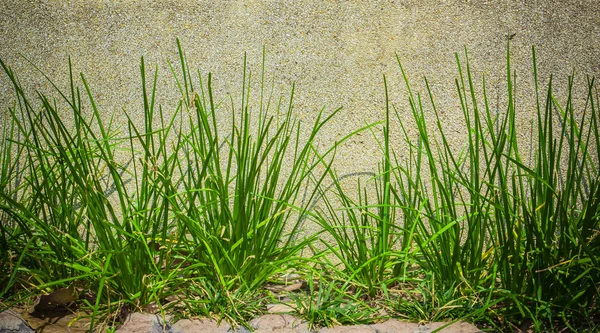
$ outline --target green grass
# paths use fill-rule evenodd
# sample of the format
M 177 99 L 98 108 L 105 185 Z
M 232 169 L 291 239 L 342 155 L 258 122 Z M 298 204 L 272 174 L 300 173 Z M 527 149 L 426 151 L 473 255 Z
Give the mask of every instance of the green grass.
M 597 92 L 592 78 L 588 79 L 587 109 L 578 111 L 581 117 L 578 121 L 572 102 L 572 78 L 569 83 L 567 102 L 562 106 L 553 94 L 551 79 L 543 101 L 539 90 L 535 54 L 533 50 L 533 66 L 537 115 L 534 123 L 538 133 L 537 146 L 532 148 L 533 162 L 527 161 L 519 151 L 522 146 L 516 134 L 514 89 L 508 50 L 507 55 L 507 110 L 494 117 L 489 105 L 484 79 L 482 96 L 476 95 L 467 55 L 465 50 L 466 72 L 458 57 L 459 77 L 456 81 L 467 131 L 467 145 L 460 151 L 453 151 L 442 126 L 442 121 L 427 81 L 427 91 L 435 121 L 433 130 L 440 134 L 437 138 L 430 134 L 421 97 L 412 93 L 406 79 L 414 123 L 419 133 L 416 141 L 403 132 L 411 147 L 408 165 L 399 165 L 394 174 L 399 188 L 396 198 L 404 211 L 406 227 L 414 231 L 420 265 L 436 282 L 439 289 L 482 296 L 482 307 L 489 307 L 494 300 L 501 299 L 504 316 L 532 321 L 538 331 L 553 330 L 552 323 L 560 317 L 568 327 L 577 318 L 585 318 L 594 313 L 598 294 L 598 246 L 598 167 Z M 398 110 L 397 117 L 404 130 L 407 126 Z
M 0 62 L 14 89 L 14 105 L 8 109 L 2 123 L 0 190 L 0 300 L 5 307 L 25 302 L 30 297 L 73 285 L 82 297 L 76 302 L 93 320 L 92 326 L 113 325 L 122 311 L 139 311 L 155 303 L 163 314 L 171 311 L 184 316 L 200 315 L 223 319 L 240 326 L 266 310 L 266 303 L 278 300 L 265 286 L 282 283 L 282 277 L 295 275 L 304 281 L 305 289 L 286 293 L 297 314 L 314 327 L 373 322 L 390 316 L 414 321 L 465 320 L 505 331 L 530 324 L 537 331 L 597 328 L 600 245 L 600 194 L 598 114 L 598 91 L 593 78 L 587 78 L 585 110 L 574 109 L 575 80 L 570 78 L 564 103 L 555 96 L 551 78 L 547 87 L 541 87 L 533 49 L 533 79 L 535 115 L 530 121 L 536 134 L 529 149 L 517 134 L 515 86 L 507 48 L 506 98 L 504 111 L 491 109 L 484 77 L 480 87 L 472 74 L 466 50 L 463 61 L 457 54 L 458 77 L 455 81 L 464 120 L 465 144 L 457 149 L 452 145 L 427 80 L 425 97 L 414 91 L 399 60 L 399 69 L 407 88 L 408 109 L 399 109 L 387 94 L 392 87 L 384 76 L 385 119 L 353 130 L 335 144 L 320 151 L 315 147 L 321 132 L 342 109 L 319 111 L 310 124 L 300 123 L 294 116 L 294 86 L 287 97 L 277 97 L 269 90 L 263 61 L 257 91 L 245 57 L 241 74 L 241 96 L 217 97 L 212 86 L 212 75 L 203 76 L 189 69 L 184 51 L 178 41 L 179 61 L 168 65 L 182 99 L 170 107 L 157 104 L 158 67 L 149 72 L 142 57 L 140 64 L 142 120 L 118 114 L 107 117 L 95 102 L 93 84 L 71 72 L 67 92 L 55 87 L 53 94 L 27 94 L 16 75 L 6 63 Z M 349 189 L 332 166 L 343 142 L 362 131 L 370 131 L 378 143 L 382 158 L 378 170 Z M 396 127 L 408 151 L 398 151 L 390 133 Z M 314 235 L 306 235 L 302 227 L 307 220 L 321 228 Z

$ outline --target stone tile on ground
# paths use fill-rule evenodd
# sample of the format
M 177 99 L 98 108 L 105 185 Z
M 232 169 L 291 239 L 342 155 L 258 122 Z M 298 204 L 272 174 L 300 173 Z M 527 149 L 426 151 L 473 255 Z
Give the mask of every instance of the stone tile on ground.
M 171 326 L 170 333 L 194 333 L 198 332 L 207 333 L 226 333 L 231 331 L 231 325 L 223 321 L 220 324 L 215 321 L 204 318 L 205 319 L 184 319 L 180 320 Z
M 213 320 L 205 318 L 201 319 L 183 319 L 173 324 L 170 323 L 170 317 L 164 319 L 159 315 L 144 313 L 131 313 L 123 325 L 115 332 L 122 333 L 192 333 L 196 332 L 209 333 L 313 333 L 318 331 L 309 331 L 307 322 L 288 314 L 269 314 L 253 319 L 250 323 L 250 330 L 244 327 L 235 329 L 225 322 L 218 323 Z M 323 328 L 317 333 L 430 333 L 448 323 L 438 322 L 421 325 L 414 323 L 403 322 L 395 319 L 391 319 L 382 323 L 367 325 L 342 326 L 330 328 Z M 0 313 L 0 333 L 35 333 L 29 324 L 26 316 L 16 311 L 8 310 Z M 482 333 L 477 327 L 471 324 L 463 322 L 457 322 L 444 328 L 439 332 L 446 333 Z M 44 332 L 65 332 L 64 327 L 51 324 L 42 327 Z M 74 331 L 80 332 L 79 328 Z
M 393 319 L 391 319 L 385 322 L 377 324 L 367 325 L 342 326 L 331 328 L 324 328 L 319 331 L 319 333 L 429 333 L 447 324 L 448 323 L 442 322 L 431 323 L 424 325 L 419 325 L 415 323 L 408 323 Z M 480 333 L 481 331 L 471 324 L 459 322 L 461 323 L 455 323 L 439 331 L 441 333 Z
M 250 323 L 251 328 L 255 330 L 256 333 L 267 333 L 271 332 L 284 333 L 309 333 L 308 324 L 300 319 L 288 314 L 268 314 L 252 320 Z
M 123 326 L 117 329 L 116 333 L 158 333 L 169 332 L 169 324 L 165 325 L 164 322 L 160 316 L 154 314 L 142 313 L 131 313 L 128 317 Z
M 481 333 L 482 331 L 475 326 L 471 324 L 464 322 L 457 322 L 439 331 L 441 333 Z M 427 333 L 434 330 L 440 328 L 448 323 L 442 322 L 435 322 L 428 325 L 430 330 L 425 332 Z
M 375 333 L 377 332 L 372 326 L 368 325 L 354 325 L 350 326 L 341 326 L 330 328 L 324 328 L 319 331 L 319 333 Z
M 390 319 L 382 323 L 374 324 L 369 326 L 373 329 L 378 333 L 412 333 L 416 331 L 419 327 L 419 325 L 415 323 L 402 322 L 402 321 L 394 319 Z
M 11 310 L 7 310 L 0 313 L 0 333 L 34 333 L 34 332 L 21 317 L 20 315 L 15 312 Z

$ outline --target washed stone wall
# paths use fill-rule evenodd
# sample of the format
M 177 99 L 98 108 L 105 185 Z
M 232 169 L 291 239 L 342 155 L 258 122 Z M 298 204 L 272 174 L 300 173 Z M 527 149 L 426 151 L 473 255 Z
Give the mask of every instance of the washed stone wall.
M 464 59 L 463 47 L 467 47 L 476 83 L 481 89 L 481 77 L 485 74 L 491 106 L 502 113 L 506 73 L 506 43 L 510 36 L 513 69 L 517 71 L 518 120 L 523 126 L 523 136 L 529 136 L 529 124 L 533 113 L 531 57 L 531 46 L 536 45 L 541 82 L 547 82 L 549 72 L 554 75 L 555 85 L 566 86 L 568 74 L 576 73 L 578 82 L 585 83 L 585 74 L 600 74 L 600 3 L 596 0 L 572 1 L 443 1 L 422 0 L 408 1 L 243 1 L 201 0 L 129 1 L 95 0 L 83 1 L 49 0 L 42 1 L 0 0 L 0 58 L 15 70 L 26 87 L 49 92 L 49 84 L 19 55 L 24 55 L 63 88 L 68 86 L 68 55 L 72 60 L 75 73 L 83 71 L 104 114 L 128 112 L 135 120 L 143 115 L 139 69 L 140 56 L 144 56 L 148 68 L 159 67 L 159 100 L 167 114 L 173 110 L 179 97 L 167 61 L 178 64 L 176 37 L 180 38 L 192 69 L 198 69 L 203 76 L 212 71 L 216 93 L 222 96 L 226 90 L 239 97 L 244 51 L 256 79 L 260 70 L 263 46 L 266 50 L 266 67 L 268 76 L 273 78 L 275 95 L 288 94 L 292 83 L 296 82 L 295 107 L 297 117 L 309 120 L 324 106 L 330 111 L 342 105 L 345 109 L 324 131 L 320 138 L 324 147 L 365 124 L 383 119 L 385 109 L 383 74 L 387 75 L 392 103 L 409 119 L 406 91 L 396 60 L 397 55 L 413 84 L 413 91 L 419 91 L 425 95 L 423 76 L 428 78 L 444 123 L 453 135 L 452 146 L 461 147 L 465 131 L 454 81 L 457 76 L 456 51 Z M 339 174 L 375 171 L 380 158 L 371 133 L 364 133 L 347 142 L 336 155 Z M 0 116 L 6 117 L 6 107 L 15 102 L 6 75 L 0 75 Z M 399 131 L 392 129 L 392 140 L 401 152 Z

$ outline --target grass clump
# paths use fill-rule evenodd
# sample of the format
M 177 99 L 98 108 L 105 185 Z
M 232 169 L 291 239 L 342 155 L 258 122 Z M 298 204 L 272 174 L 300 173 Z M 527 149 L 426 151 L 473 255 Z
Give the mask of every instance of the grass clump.
M 313 144 L 321 128 L 336 115 L 339 109 L 325 116 L 322 109 L 307 132 L 301 131 L 300 123 L 293 118 L 293 87 L 288 101 L 278 100 L 275 110 L 271 110 L 271 99 L 263 100 L 265 83 L 263 74 L 261 78 L 260 104 L 255 112 L 250 102 L 250 76 L 244 59 L 241 103 L 238 108 L 231 99 L 231 132 L 222 139 L 217 120 L 217 110 L 212 91 L 210 74 L 205 88 L 201 80 L 197 89 L 191 82 L 183 54 L 180 47 L 183 79 L 179 80 L 182 96 L 190 96 L 191 103 L 184 104 L 190 130 L 179 139 L 175 147 L 183 153 L 176 163 L 179 174 L 183 175 L 180 180 L 181 191 L 169 197 L 170 208 L 180 232 L 186 235 L 185 250 L 193 264 L 184 269 L 184 274 L 208 283 L 226 294 L 233 290 L 255 291 L 275 275 L 295 268 L 300 262 L 298 253 L 311 239 L 298 239 L 299 225 L 306 217 L 307 211 L 299 196 L 306 195 L 305 202 L 311 202 L 325 174 L 316 170 L 326 156 L 317 154 Z M 314 179 L 313 190 L 302 191 L 310 179 Z
M 395 198 L 404 212 L 405 230 L 414 230 L 414 239 L 419 251 L 414 252 L 422 267 L 437 285 L 438 290 L 456 290 L 458 295 L 473 294 L 481 298 L 481 307 L 491 309 L 500 302 L 502 317 L 531 321 L 537 330 L 546 331 L 556 329 L 552 326 L 559 316 L 567 326 L 594 314 L 598 292 L 598 270 L 596 265 L 600 252 L 598 245 L 599 218 L 598 211 L 598 150 L 597 105 L 598 95 L 593 78 L 588 80 L 586 108 L 576 115 L 572 102 L 573 80 L 569 80 L 567 101 L 562 106 L 554 95 L 551 78 L 544 96 L 539 89 L 535 54 L 533 49 L 533 68 L 537 115 L 533 126 L 537 134 L 537 146 L 532 148 L 533 161 L 527 161 L 519 151 L 522 145 L 517 136 L 518 127 L 515 118 L 516 102 L 509 55 L 507 51 L 507 110 L 495 116 L 489 105 L 484 79 L 482 96 L 477 96 L 466 53 L 466 72 L 457 55 L 459 77 L 456 82 L 467 131 L 467 143 L 459 153 L 452 149 L 427 81 L 427 91 L 439 137 L 430 134 L 421 97 L 412 93 L 404 72 L 400 66 L 408 88 L 411 111 L 418 133 L 417 140 L 409 138 L 399 110 L 396 115 L 410 148 L 407 166 L 399 162 L 394 174 L 398 187 Z M 424 202 L 419 211 L 414 209 Z
M 210 74 L 205 87 L 201 81 L 195 89 L 183 52 L 179 46 L 182 77 L 174 76 L 183 97 L 169 118 L 156 103 L 157 70 L 148 88 L 144 58 L 140 65 L 144 114 L 141 126 L 127 116 L 126 133 L 113 122 L 105 124 L 85 77 L 81 75 L 85 93 L 78 88 L 71 72 L 70 91 L 67 95 L 54 86 L 72 118 L 73 126 L 67 124 L 58 103 L 38 93 L 42 113 L 27 96 L 10 68 L 1 63 L 15 89 L 19 106 L 10 109 L 3 154 L 7 157 L 1 180 L 6 184 L 19 183 L 16 189 L 7 185 L 0 195 L 4 219 L 2 224 L 3 254 L 22 253 L 3 294 L 8 296 L 11 285 L 29 288 L 38 293 L 72 285 L 93 293 L 92 309 L 95 313 L 108 304 L 139 311 L 151 304 L 164 304 L 169 297 L 183 293 L 179 286 L 185 282 L 192 311 L 226 313 L 232 321 L 246 321 L 250 316 L 242 311 L 229 312 L 222 309 L 243 304 L 240 295 L 251 294 L 275 274 L 293 268 L 298 261 L 297 254 L 307 240 L 295 240 L 299 221 L 304 220 L 305 207 L 298 206 L 298 197 L 309 176 L 325 156 L 315 160 L 313 143 L 318 132 L 337 112 L 316 117 L 304 144 L 300 144 L 301 124 L 292 117 L 293 88 L 286 109 L 282 100 L 272 111 L 270 99 L 261 102 L 256 112 L 249 99 L 250 76 L 244 63 L 242 104 L 237 109 L 231 100 L 232 130 L 223 140 L 216 119 L 219 106 L 214 101 Z M 22 181 L 18 181 L 17 167 L 27 170 Z M 15 131 L 25 138 L 19 141 L 13 139 Z M 281 170 L 286 161 L 292 161 L 288 170 Z
M 515 86 L 507 49 L 507 99 L 504 113 L 491 110 L 484 78 L 481 93 L 477 93 L 466 50 L 464 62 L 457 55 L 458 73 L 456 84 L 467 136 L 463 148 L 456 150 L 444 128 L 443 119 L 427 82 L 426 98 L 413 92 L 402 65 L 398 62 L 408 92 L 409 110 L 399 109 L 388 97 L 389 86 L 384 76 L 386 119 L 352 131 L 322 153 L 315 148 L 320 132 L 340 110 L 326 114 L 322 109 L 307 128 L 294 118 L 293 95 L 276 100 L 265 90 L 264 57 L 258 99 L 251 90 L 252 76 L 244 58 L 240 101 L 219 98 L 212 89 L 212 76 L 192 75 L 179 42 L 179 65 L 169 65 L 182 99 L 168 113 L 157 102 L 157 69 L 149 76 L 143 57 L 140 64 L 143 119 L 121 122 L 103 115 L 83 74 L 77 80 L 71 71 L 67 93 L 55 87 L 56 96 L 29 96 L 5 62 L 0 63 L 15 90 L 15 102 L 2 122 L 0 190 L 1 301 L 8 305 L 21 302 L 29 295 L 50 294 L 57 290 L 76 290 L 72 299 L 92 317 L 91 327 L 123 321 L 119 314 L 156 308 L 162 313 L 216 317 L 241 325 L 265 311 L 266 302 L 286 302 L 294 312 L 315 327 L 372 322 L 393 316 L 416 321 L 469 320 L 504 330 L 530 325 L 537 331 L 597 328 L 600 239 L 600 194 L 598 114 L 598 92 L 593 78 L 588 78 L 585 110 L 576 110 L 573 103 L 574 79 L 569 80 L 566 102 L 561 104 L 554 94 L 552 80 L 541 90 L 533 51 L 535 145 L 525 153 L 517 132 Z M 355 190 L 348 190 L 331 165 L 342 141 L 368 129 L 378 141 L 382 159 L 377 174 L 358 182 Z M 302 289 L 275 295 L 266 286 L 283 283 L 282 276 L 300 281 Z M 389 132 L 396 122 L 409 151 L 396 151 Z M 302 223 L 309 218 L 322 229 L 312 236 L 303 236 Z M 230 123 L 223 127 L 223 109 Z M 408 127 L 417 129 L 417 136 L 409 135 Z

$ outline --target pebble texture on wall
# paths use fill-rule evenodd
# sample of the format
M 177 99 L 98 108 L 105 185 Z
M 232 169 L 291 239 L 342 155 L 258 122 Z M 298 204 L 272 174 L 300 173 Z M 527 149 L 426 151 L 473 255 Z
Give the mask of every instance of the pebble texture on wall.
M 166 61 L 178 62 L 175 38 L 180 38 L 192 68 L 197 68 L 203 75 L 213 72 L 215 90 L 221 94 L 227 90 L 234 96 L 240 92 L 243 56 L 247 51 L 250 68 L 256 75 L 260 70 L 262 49 L 266 48 L 266 69 L 274 81 L 276 94 L 288 94 L 292 83 L 296 82 L 295 107 L 298 117 L 308 119 L 324 106 L 332 110 L 343 105 L 344 110 L 322 134 L 320 138 L 334 142 L 353 129 L 384 118 L 383 74 L 387 75 L 390 88 L 390 99 L 401 110 L 407 107 L 405 88 L 396 61 L 396 55 L 403 64 L 416 90 L 425 93 L 422 79 L 427 76 L 446 126 L 457 133 L 456 145 L 461 146 L 461 112 L 454 86 L 457 70 L 454 54 L 458 53 L 464 59 L 463 47 L 467 48 L 477 83 L 485 73 L 491 103 L 505 92 L 506 43 L 510 38 L 513 68 L 524 75 L 517 78 L 518 98 L 531 93 L 531 45 L 537 46 L 538 66 L 543 83 L 547 81 L 547 73 L 553 73 L 557 83 L 564 86 L 569 74 L 600 74 L 600 5 L 597 0 L 571 1 L 308 1 L 194 1 L 188 0 L 142 1 L 25 1 L 5 0 L 0 3 L 0 57 L 18 73 L 22 82 L 32 89 L 49 89 L 48 85 L 20 55 L 24 55 L 63 88 L 68 84 L 67 57 L 71 56 L 75 72 L 84 72 L 103 111 L 110 114 L 124 110 L 134 118 L 142 115 L 139 60 L 144 55 L 148 69 L 159 65 L 159 98 L 167 113 L 179 96 Z M 375 171 L 379 162 L 374 139 L 367 132 L 347 142 L 337 155 L 339 174 Z M 6 107 L 13 104 L 11 88 L 5 76 L 0 76 L 0 107 L 4 118 Z M 521 104 L 523 124 L 529 124 L 527 105 Z M 391 131 L 392 142 L 399 142 L 400 135 Z

